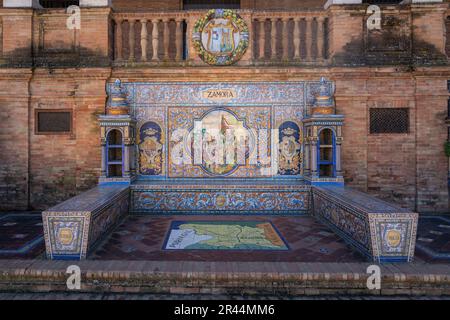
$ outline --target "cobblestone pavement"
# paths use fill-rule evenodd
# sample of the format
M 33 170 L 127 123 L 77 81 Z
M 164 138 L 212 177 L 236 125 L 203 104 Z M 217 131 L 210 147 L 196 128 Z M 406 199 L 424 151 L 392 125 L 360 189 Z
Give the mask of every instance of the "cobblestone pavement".
M 357 296 L 301 296 L 295 297 L 262 295 L 254 296 L 200 295 L 182 295 L 166 294 L 162 295 L 148 294 L 112 294 L 70 293 L 0 293 L 0 300 L 177 300 L 181 301 L 188 300 L 196 301 L 203 300 L 231 300 L 235 301 L 256 300 L 260 301 L 269 300 L 450 300 L 450 296 Z

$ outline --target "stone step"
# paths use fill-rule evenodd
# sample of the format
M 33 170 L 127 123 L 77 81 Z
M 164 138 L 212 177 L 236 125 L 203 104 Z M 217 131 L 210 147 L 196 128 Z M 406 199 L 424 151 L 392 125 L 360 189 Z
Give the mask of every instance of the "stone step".
M 410 264 L 391 264 L 381 265 L 381 288 L 373 290 L 367 289 L 367 280 L 370 275 L 366 272 L 370 263 L 302 263 L 280 262 L 212 262 L 178 261 L 97 261 L 87 260 L 76 262 L 81 270 L 81 292 L 92 293 L 131 293 L 162 294 L 265 295 L 299 296 L 308 295 L 365 295 L 374 296 L 405 295 L 431 295 L 435 296 L 450 295 L 450 269 L 447 265 L 414 263 Z M 0 292 L 68 292 L 66 283 L 69 276 L 66 272 L 67 267 L 75 263 L 68 261 L 56 261 L 42 260 L 28 261 L 6 260 L 0 262 Z

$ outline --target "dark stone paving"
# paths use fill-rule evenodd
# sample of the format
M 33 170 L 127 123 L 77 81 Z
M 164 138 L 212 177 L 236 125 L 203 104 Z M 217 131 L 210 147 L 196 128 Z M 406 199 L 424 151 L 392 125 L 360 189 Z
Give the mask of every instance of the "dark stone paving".
M 0 293 L 0 300 L 148 300 L 168 300 L 183 301 L 187 300 L 191 301 L 212 300 L 233 300 L 237 301 L 254 300 L 317 300 L 450 300 L 450 297 L 446 296 L 381 296 L 355 295 L 329 296 L 325 295 L 319 296 L 287 296 L 265 295 L 238 296 L 234 295 L 197 295 L 153 294 L 122 294 L 68 293 Z
M 307 262 L 364 262 L 364 258 L 352 250 L 334 233 L 311 217 L 304 217 L 238 216 L 177 216 L 163 217 L 141 216 L 130 216 L 116 229 L 91 258 L 103 260 L 159 260 L 172 261 L 176 260 L 183 261 L 263 261 L 274 262 L 278 261 Z M 164 242 L 172 221 L 188 221 L 261 221 L 266 222 L 270 220 L 290 246 L 290 250 L 286 251 L 246 250 L 237 251 L 211 250 L 181 250 L 173 251 L 163 250 Z
M 450 261 L 450 216 L 428 216 L 419 218 L 418 235 L 416 245 L 416 256 L 419 258 L 428 262 L 441 262 Z
M 0 259 L 32 259 L 38 257 L 45 251 L 45 247 L 43 233 L 42 217 L 40 212 L 34 213 L 13 213 L 0 215 Z

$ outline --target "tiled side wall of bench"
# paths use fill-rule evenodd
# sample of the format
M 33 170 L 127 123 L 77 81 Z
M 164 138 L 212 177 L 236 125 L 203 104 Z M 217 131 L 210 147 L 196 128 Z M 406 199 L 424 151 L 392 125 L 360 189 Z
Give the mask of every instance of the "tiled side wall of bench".
M 46 251 L 48 259 L 85 259 L 90 252 L 98 243 L 129 211 L 129 185 L 105 185 L 94 188 L 76 197 L 70 199 L 44 212 L 43 213 L 44 232 L 46 245 Z
M 409 262 L 413 260 L 417 230 L 418 214 L 407 210 L 399 208 L 364 193 L 347 188 L 333 187 L 313 187 L 312 191 L 313 207 L 312 214 L 331 228 L 349 244 L 370 260 L 380 262 Z

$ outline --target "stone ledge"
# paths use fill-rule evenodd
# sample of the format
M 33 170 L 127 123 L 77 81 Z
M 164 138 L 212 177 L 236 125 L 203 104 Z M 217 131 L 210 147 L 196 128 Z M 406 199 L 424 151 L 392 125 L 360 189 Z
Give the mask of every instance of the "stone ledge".
M 76 264 L 82 269 L 82 288 L 80 292 L 192 294 L 196 293 L 227 294 L 273 294 L 296 295 L 326 295 L 333 294 L 356 295 L 450 295 L 450 269 L 448 265 L 402 264 L 381 265 L 381 290 L 368 290 L 366 286 L 368 275 L 366 271 L 369 264 L 363 263 L 259 263 L 233 262 L 217 263 L 213 262 L 153 261 L 81 261 Z M 0 291 L 17 292 L 67 292 L 66 283 L 66 268 L 74 263 L 65 261 L 20 261 L 8 260 L 0 262 Z M 273 272 L 274 269 L 285 270 L 284 272 Z M 216 271 L 220 267 L 221 271 Z

